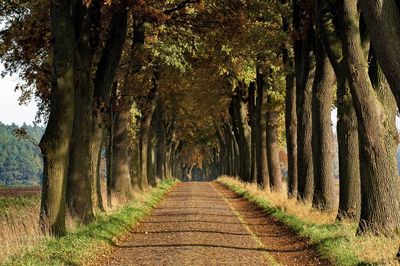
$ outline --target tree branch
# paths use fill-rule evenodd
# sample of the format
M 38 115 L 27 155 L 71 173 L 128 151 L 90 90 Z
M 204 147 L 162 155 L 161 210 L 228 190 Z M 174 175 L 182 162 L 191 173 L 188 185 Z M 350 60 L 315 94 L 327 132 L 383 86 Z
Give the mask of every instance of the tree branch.
M 197 3 L 201 0 L 185 0 L 183 1 L 176 6 L 170 9 L 168 9 L 163 12 L 165 15 L 169 15 L 174 12 L 184 8 L 188 5 Z

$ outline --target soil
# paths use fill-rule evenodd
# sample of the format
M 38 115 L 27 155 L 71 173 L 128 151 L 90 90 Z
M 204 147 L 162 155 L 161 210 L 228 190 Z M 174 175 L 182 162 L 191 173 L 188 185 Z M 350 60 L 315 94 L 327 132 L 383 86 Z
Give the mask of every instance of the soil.
M 191 182 L 178 184 L 153 211 L 151 215 L 137 225 L 123 241 L 115 243 L 113 251 L 106 259 L 95 262 L 99 265 L 251 265 L 330 265 L 329 261 L 320 258 L 314 248 L 307 240 L 296 235 L 288 228 L 267 214 L 254 204 L 240 197 L 218 183 Z
M 4 197 L 9 198 L 13 197 L 32 196 L 39 196 L 41 191 L 41 188 L 39 187 L 20 187 L 18 188 L 0 188 L 0 197 Z

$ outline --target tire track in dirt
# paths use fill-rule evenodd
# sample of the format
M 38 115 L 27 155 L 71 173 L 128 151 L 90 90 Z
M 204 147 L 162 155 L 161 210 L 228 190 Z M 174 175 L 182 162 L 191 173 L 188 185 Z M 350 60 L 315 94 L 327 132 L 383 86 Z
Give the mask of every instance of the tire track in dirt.
M 266 214 L 262 214 L 253 206 L 244 204 L 251 203 L 239 197 L 219 184 L 191 182 L 178 184 L 162 201 L 145 220 L 139 223 L 123 241 L 114 245 L 114 250 L 106 259 L 93 264 L 102 265 L 244 265 L 277 265 L 276 261 L 283 265 L 327 265 L 324 261 L 320 260 L 310 244 L 305 246 L 306 241 L 296 236 L 286 228 L 281 230 L 270 222 Z M 288 242 L 282 241 L 286 238 L 290 238 Z M 291 244 L 283 246 L 283 242 Z M 302 246 L 295 241 L 301 241 Z M 263 227 L 268 227 L 264 231 Z M 272 237 L 275 242 L 271 242 Z M 269 228 L 272 224 L 273 228 Z

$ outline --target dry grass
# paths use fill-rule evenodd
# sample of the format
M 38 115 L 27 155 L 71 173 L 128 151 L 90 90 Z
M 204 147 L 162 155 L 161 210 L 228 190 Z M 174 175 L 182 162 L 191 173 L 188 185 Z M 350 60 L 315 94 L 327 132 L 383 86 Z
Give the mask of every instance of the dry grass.
M 312 208 L 311 204 L 298 203 L 295 199 L 288 199 L 286 189 L 281 193 L 265 191 L 260 190 L 255 184 L 250 184 L 241 182 L 236 179 L 228 177 L 222 177 L 218 180 L 226 184 L 242 188 L 249 192 L 251 198 L 257 199 L 258 198 L 264 199 L 269 205 L 276 208 L 282 212 L 282 217 L 287 216 L 293 216 L 297 218 L 293 219 L 287 219 L 292 227 L 301 234 L 309 237 L 319 245 L 323 241 L 322 253 L 334 258 L 335 261 L 339 262 L 338 265 L 353 265 L 354 260 L 350 259 L 341 261 L 340 257 L 344 258 L 353 255 L 359 263 L 379 265 L 399 265 L 399 262 L 394 258 L 399 247 L 400 240 L 400 236 L 389 238 L 382 236 L 363 236 L 359 237 L 355 235 L 357 223 L 348 221 L 340 222 L 335 222 L 336 212 L 325 213 Z
M 0 261 L 19 252 L 22 250 L 39 242 L 46 238 L 46 235 L 40 230 L 38 222 L 38 217 L 40 206 L 38 197 L 37 199 L 33 199 L 33 205 L 23 206 L 18 205 L 14 207 L 12 206 L 4 207 L 0 209 Z M 0 199 L 4 201 L 11 199 Z M 24 201 L 23 197 L 19 200 Z
M 303 220 L 307 221 L 312 221 L 317 224 L 330 224 L 334 222 L 336 217 L 336 212 L 321 212 L 316 209 L 312 208 L 311 203 L 300 203 L 295 199 L 289 199 L 286 193 L 287 189 L 286 183 L 283 184 L 283 192 L 275 192 L 267 190 L 261 190 L 256 184 L 252 183 L 245 183 L 233 178 L 227 177 L 221 177 L 219 180 L 227 182 L 244 187 L 247 190 L 253 194 L 253 195 L 266 198 L 271 205 L 280 209 L 289 215 L 293 215 Z
M 23 197 L 12 197 L 4 198 L 0 197 L 0 211 L 0 261 L 19 253 L 23 250 L 34 247 L 45 240 L 50 238 L 49 233 L 43 233 L 39 226 L 40 195 Z M 105 215 L 110 215 L 119 212 L 129 201 L 128 199 L 112 196 L 111 201 L 112 208 L 107 207 L 105 183 L 102 186 L 102 193 L 103 203 L 105 210 Z M 73 233 L 78 229 L 80 225 L 78 221 L 73 219 L 69 213 L 67 213 L 66 224 L 68 232 Z M 134 190 L 134 197 L 136 202 L 145 202 L 149 197 L 151 190 L 147 191 Z

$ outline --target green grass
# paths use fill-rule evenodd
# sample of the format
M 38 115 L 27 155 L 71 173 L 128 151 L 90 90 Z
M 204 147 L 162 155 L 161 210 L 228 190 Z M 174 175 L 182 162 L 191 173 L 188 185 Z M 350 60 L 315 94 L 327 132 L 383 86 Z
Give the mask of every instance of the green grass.
M 98 258 L 98 256 L 111 248 L 115 240 L 126 233 L 141 219 L 148 215 L 151 210 L 176 183 L 178 181 L 172 180 L 166 180 L 161 182 L 156 188 L 152 189 L 148 197 L 142 201 L 134 201 L 116 213 L 111 215 L 103 215 L 98 217 L 95 221 L 88 225 L 78 228 L 75 233 L 71 233 L 64 237 L 58 238 L 52 238 L 47 240 L 30 250 L 24 251 L 21 255 L 15 256 L 2 264 L 5 265 L 80 265 L 88 261 Z
M 36 205 L 40 202 L 40 198 L 37 196 L 22 196 L 20 197 L 13 197 L 1 198 L 0 196 L 0 211 L 2 211 L 13 208 L 26 207 L 32 207 Z
M 313 244 L 315 244 L 318 251 L 323 257 L 328 259 L 336 265 L 375 265 L 371 262 L 365 261 L 355 255 L 359 252 L 357 244 L 352 241 L 353 240 L 351 236 L 354 235 L 355 228 L 355 224 L 337 222 L 330 224 L 319 225 L 304 221 L 292 215 L 287 214 L 280 209 L 273 206 L 263 197 L 256 196 L 243 187 L 224 180 L 218 180 L 223 184 L 236 193 L 250 201 L 255 203 L 271 215 L 288 226 L 300 235 L 308 237 Z

